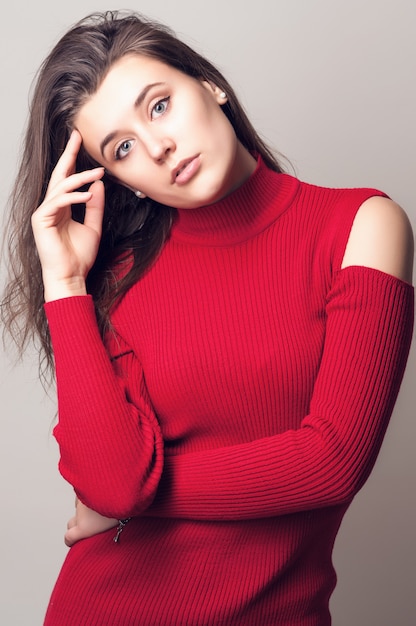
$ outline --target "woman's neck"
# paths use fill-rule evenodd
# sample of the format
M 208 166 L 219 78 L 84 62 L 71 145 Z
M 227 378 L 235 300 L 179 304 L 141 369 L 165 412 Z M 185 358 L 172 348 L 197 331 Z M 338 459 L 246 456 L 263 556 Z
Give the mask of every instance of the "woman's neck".
M 244 183 L 224 198 L 210 205 L 195 209 L 181 209 L 177 211 L 177 219 L 173 227 L 171 236 L 174 240 L 192 244 L 205 245 L 231 245 L 240 243 L 254 236 L 269 226 L 289 205 L 297 188 L 298 181 L 290 176 L 276 173 L 268 168 L 259 156 L 253 172 Z

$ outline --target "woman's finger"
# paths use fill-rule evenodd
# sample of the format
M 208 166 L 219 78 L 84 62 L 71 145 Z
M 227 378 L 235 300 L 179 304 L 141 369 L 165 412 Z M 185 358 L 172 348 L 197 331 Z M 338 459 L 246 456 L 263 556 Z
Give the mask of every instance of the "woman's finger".
M 74 526 L 73 526 L 67 530 L 64 536 L 64 540 L 65 544 L 67 547 L 71 547 L 78 541 L 83 538 L 82 533 L 80 533 L 79 529 L 76 525 Z
M 87 170 L 73 174 L 61 180 L 55 184 L 49 184 L 47 192 L 45 196 L 45 200 L 54 197 L 58 194 L 64 192 L 71 192 L 102 178 L 104 171 L 103 166 L 89 170 Z
M 74 527 L 77 523 L 77 519 L 76 515 L 69 520 L 67 524 L 67 528 L 68 530 Z
M 74 173 L 76 161 L 82 141 L 79 131 L 73 130 L 63 152 L 58 161 L 51 175 L 49 186 L 54 186 L 56 183 Z
M 91 195 L 90 199 L 86 201 L 86 209 L 84 221 L 84 225 L 94 230 L 101 237 L 105 197 L 104 185 L 101 180 L 96 181 L 90 186 L 89 191 Z
M 61 195 L 45 201 L 35 212 L 32 217 L 32 223 L 34 227 L 37 224 L 44 224 L 44 220 L 49 220 L 56 217 L 61 214 L 62 209 L 67 209 L 72 204 L 76 204 L 85 203 L 89 201 L 91 197 L 91 192 L 87 191 L 85 192 L 76 192 L 64 193 Z M 46 225 L 52 225 L 55 223 L 49 224 Z

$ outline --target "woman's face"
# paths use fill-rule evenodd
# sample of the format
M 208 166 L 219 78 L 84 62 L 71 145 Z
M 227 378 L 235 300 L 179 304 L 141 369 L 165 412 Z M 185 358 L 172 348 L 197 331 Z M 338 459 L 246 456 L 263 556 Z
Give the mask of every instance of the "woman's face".
M 255 168 L 255 160 L 237 139 L 233 128 L 220 107 L 225 101 L 218 87 L 195 79 L 155 59 L 139 55 L 127 55 L 114 64 L 97 91 L 81 108 L 75 120 L 75 126 L 80 133 L 87 152 L 110 173 L 122 183 L 133 190 L 138 190 L 158 202 L 178 208 L 194 208 L 211 203 L 225 196 L 244 182 Z

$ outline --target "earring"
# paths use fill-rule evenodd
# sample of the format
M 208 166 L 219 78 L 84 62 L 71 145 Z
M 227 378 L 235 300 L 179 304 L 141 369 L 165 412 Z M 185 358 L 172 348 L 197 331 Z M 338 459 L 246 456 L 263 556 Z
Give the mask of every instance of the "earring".
M 146 197 L 145 194 L 138 190 L 136 192 L 135 190 L 135 195 L 140 199 L 142 199 Z
M 227 94 L 223 91 L 221 91 L 219 95 L 220 98 L 224 100 L 228 99 L 227 98 Z

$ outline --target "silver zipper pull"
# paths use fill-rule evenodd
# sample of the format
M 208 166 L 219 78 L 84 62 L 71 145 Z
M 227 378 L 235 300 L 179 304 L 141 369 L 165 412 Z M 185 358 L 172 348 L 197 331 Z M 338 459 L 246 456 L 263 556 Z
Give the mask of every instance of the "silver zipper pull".
M 118 521 L 118 525 L 116 534 L 113 540 L 116 544 L 117 542 L 118 544 L 120 535 L 123 530 L 125 526 L 130 520 L 132 518 L 125 518 L 127 519 L 119 520 Z

